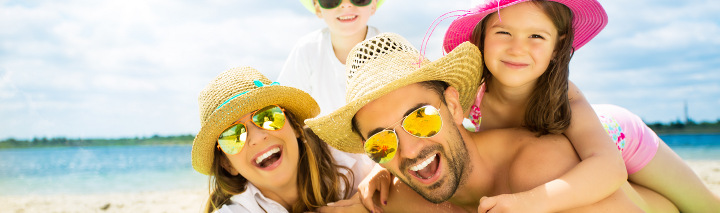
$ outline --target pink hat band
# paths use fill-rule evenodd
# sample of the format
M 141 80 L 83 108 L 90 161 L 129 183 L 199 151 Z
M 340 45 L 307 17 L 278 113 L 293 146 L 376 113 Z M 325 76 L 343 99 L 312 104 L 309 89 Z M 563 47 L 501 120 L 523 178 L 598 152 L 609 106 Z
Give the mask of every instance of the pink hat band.
M 573 49 L 576 51 L 592 39 L 607 25 L 608 19 L 606 12 L 597 0 L 547 0 L 560 3 L 568 7 L 573 13 L 572 27 L 574 31 Z M 497 11 L 500 9 L 519 3 L 528 1 L 530 0 L 495 0 L 479 6 L 470 10 L 466 15 L 453 21 L 450 26 L 445 35 L 443 46 L 445 52 L 450 52 L 457 46 L 463 42 L 469 41 L 472 33 L 476 25 L 489 14 Z

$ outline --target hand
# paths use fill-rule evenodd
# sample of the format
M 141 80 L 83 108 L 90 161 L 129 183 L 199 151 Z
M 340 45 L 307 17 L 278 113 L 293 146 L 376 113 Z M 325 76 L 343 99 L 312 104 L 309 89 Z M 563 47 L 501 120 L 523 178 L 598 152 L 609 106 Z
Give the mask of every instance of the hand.
M 483 213 L 487 212 L 491 213 L 500 212 L 544 212 L 544 205 L 531 197 L 524 196 L 525 194 L 520 193 L 516 194 L 503 194 L 491 197 L 482 197 L 479 202 L 478 211 L 479 213 Z
M 352 213 L 367 213 L 370 211 L 364 207 L 360 200 L 359 192 L 354 195 L 346 200 L 341 200 L 334 203 L 328 203 L 328 205 L 317 209 L 317 212 L 322 213 L 336 213 L 334 212 L 343 213 L 347 212 Z
M 382 208 L 374 203 L 373 197 L 376 191 L 380 192 L 380 197 L 379 201 L 383 206 L 387 205 L 387 199 L 389 191 L 390 185 L 392 182 L 393 177 L 391 173 L 384 168 L 378 165 L 376 165 L 373 169 L 359 185 L 358 185 L 361 202 L 366 208 L 371 210 L 375 213 L 383 212 Z

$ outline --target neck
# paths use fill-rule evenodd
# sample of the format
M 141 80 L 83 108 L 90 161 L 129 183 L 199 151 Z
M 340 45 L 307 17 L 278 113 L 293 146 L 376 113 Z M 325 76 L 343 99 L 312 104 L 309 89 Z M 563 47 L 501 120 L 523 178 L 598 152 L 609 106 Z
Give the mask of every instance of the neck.
M 487 86 L 489 92 L 485 94 L 491 97 L 493 99 L 500 102 L 497 103 L 504 105 L 517 106 L 524 106 L 529 99 L 532 92 L 535 87 L 535 84 L 528 84 L 517 87 L 510 87 L 503 85 L 495 80 L 496 81 L 489 82 Z
M 299 200 L 299 195 L 298 188 L 296 183 L 296 179 L 293 179 L 290 183 L 284 184 L 280 186 L 276 186 L 271 188 L 262 188 L 258 187 L 264 196 L 279 203 L 286 209 L 290 211 L 292 206 Z
M 469 159 L 468 164 L 468 168 L 466 168 L 466 175 L 463 176 L 464 180 L 460 180 L 460 185 L 453 196 L 448 201 L 453 204 L 462 208 L 469 212 L 476 212 L 479 204 L 479 200 L 484 196 L 490 196 L 493 189 L 494 174 L 495 168 L 492 162 L 492 158 L 485 157 L 484 153 L 479 152 L 487 147 L 476 139 L 475 133 L 472 133 L 462 128 L 459 128 L 467 150 Z
M 363 41 L 367 35 L 368 27 L 366 26 L 365 30 L 352 34 L 347 35 L 343 35 L 331 32 L 331 41 L 334 52 L 337 59 L 343 64 L 345 64 L 347 56 L 352 48 L 357 44 Z

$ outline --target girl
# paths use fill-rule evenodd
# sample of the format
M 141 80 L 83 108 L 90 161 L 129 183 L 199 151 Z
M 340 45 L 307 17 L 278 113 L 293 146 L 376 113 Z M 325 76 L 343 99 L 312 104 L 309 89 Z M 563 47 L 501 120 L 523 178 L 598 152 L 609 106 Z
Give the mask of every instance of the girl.
M 481 199 L 479 211 L 502 210 L 553 212 L 595 202 L 617 189 L 628 176 L 630 181 L 656 191 L 668 198 L 683 212 L 703 212 L 720 209 L 720 201 L 673 151 L 668 148 L 638 117 L 616 107 L 602 107 L 597 116 L 578 88 L 568 80 L 570 59 L 573 53 L 598 33 L 607 22 L 607 15 L 596 0 L 554 0 L 550 1 L 506 0 L 493 2 L 478 8 L 470 14 L 453 22 L 446 35 L 444 45 L 447 52 L 463 41 L 471 40 L 484 53 L 483 83 L 479 88 L 476 102 L 469 112 L 475 130 L 482 130 L 523 126 L 539 134 L 562 133 L 568 137 L 582 160 L 576 167 L 561 177 L 526 192 Z M 603 131 L 603 126 L 608 127 L 607 132 Z M 611 133 L 614 137 L 610 138 L 607 133 Z
M 220 74 L 200 93 L 199 100 L 201 119 L 201 129 L 193 142 L 192 155 L 193 168 L 199 172 L 210 176 L 210 196 L 207 203 L 206 212 L 300 212 L 311 211 L 328 203 L 347 198 L 354 188 L 353 171 L 357 165 L 353 159 L 342 155 L 331 155 L 326 144 L 318 139 L 309 129 L 303 128 L 305 119 L 316 116 L 320 111 L 316 102 L 306 93 L 297 89 L 272 83 L 258 71 L 249 67 L 242 67 L 228 70 Z M 361 169 L 354 171 L 365 174 Z

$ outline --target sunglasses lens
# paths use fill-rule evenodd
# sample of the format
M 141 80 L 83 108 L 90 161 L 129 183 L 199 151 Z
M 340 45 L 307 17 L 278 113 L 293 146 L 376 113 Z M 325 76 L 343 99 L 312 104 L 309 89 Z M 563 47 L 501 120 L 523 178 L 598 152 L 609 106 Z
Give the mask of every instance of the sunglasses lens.
M 331 9 L 336 7 L 339 6 L 342 0 L 318 0 L 318 2 L 322 8 L 327 9 Z
M 351 0 L 352 3 L 357 6 L 365 6 L 369 5 L 372 1 L 373 0 Z
M 394 131 L 388 130 L 384 130 L 368 138 L 364 145 L 365 152 L 372 160 L 378 163 L 384 163 L 388 162 L 393 159 L 396 152 L 397 148 L 398 141 L 397 136 Z
M 280 129 L 284 126 L 285 122 L 285 116 L 281 108 L 275 105 L 271 105 L 263 108 L 257 111 L 252 117 L 252 121 L 259 127 L 268 130 L 276 130 Z
M 410 134 L 415 136 L 424 138 L 431 137 L 438 133 L 441 128 L 442 124 L 441 117 L 438 110 L 431 106 L 424 106 L 414 111 L 405 118 L 402 124 L 403 128 Z
M 232 155 L 239 153 L 243 147 L 245 143 L 247 135 L 247 130 L 245 125 L 241 124 L 237 124 L 227 129 L 222 133 L 220 135 L 218 139 L 218 143 L 221 149 L 226 153 Z

